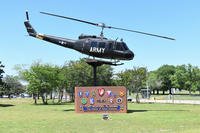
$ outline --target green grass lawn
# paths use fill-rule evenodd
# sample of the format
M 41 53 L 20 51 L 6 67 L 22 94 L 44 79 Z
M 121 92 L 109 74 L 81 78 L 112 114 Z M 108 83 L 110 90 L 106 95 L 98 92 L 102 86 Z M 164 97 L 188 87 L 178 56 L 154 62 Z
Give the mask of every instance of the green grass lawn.
M 185 105 L 163 104 L 136 104 L 130 103 L 128 106 L 128 114 L 110 114 L 111 119 L 106 121 L 102 119 L 102 114 L 76 114 L 74 111 L 74 104 L 56 105 L 33 105 L 32 99 L 14 99 L 10 100 L 6 99 L 0 99 L 0 133 L 200 133 L 200 105 Z

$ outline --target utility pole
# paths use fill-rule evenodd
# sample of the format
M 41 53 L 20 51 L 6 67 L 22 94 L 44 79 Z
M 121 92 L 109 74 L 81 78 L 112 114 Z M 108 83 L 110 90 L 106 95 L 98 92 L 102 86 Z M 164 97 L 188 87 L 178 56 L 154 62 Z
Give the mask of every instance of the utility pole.
M 149 90 L 148 79 L 148 70 L 146 66 L 146 81 L 147 93 L 147 99 L 149 99 L 149 92 L 148 94 Z

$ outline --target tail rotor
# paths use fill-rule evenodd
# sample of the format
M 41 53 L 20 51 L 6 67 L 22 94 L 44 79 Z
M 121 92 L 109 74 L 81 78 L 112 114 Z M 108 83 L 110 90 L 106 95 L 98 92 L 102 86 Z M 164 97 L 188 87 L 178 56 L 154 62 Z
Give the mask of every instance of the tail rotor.
M 26 10 L 26 20 L 29 21 L 29 17 L 28 10 Z

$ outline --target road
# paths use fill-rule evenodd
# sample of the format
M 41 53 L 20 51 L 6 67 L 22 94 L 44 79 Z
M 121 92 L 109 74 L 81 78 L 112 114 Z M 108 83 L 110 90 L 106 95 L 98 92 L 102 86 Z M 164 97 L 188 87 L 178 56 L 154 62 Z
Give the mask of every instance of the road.
M 178 104 L 197 104 L 198 105 L 199 104 L 200 106 L 200 100 L 158 100 L 154 99 L 156 100 L 141 99 L 140 98 L 140 102 L 143 103 L 163 103 Z M 132 100 L 132 102 L 135 102 L 135 100 Z

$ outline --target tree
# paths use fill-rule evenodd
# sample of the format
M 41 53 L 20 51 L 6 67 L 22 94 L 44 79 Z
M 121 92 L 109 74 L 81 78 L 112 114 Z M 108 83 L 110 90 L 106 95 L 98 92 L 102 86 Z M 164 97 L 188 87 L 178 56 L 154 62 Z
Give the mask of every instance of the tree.
M 169 94 L 172 94 L 171 90 L 172 86 L 173 88 L 172 81 L 171 77 L 174 75 L 175 71 L 175 67 L 172 65 L 164 65 L 160 67 L 157 71 L 157 77 L 161 82 L 161 88 L 163 91 L 163 93 L 164 95 L 165 91 L 169 90 Z
M 4 69 L 3 71 L 4 65 L 1 64 L 1 60 L 0 63 L 0 97 L 4 96 L 3 95 L 4 87 L 3 79 L 2 81 L 4 71 Z
M 146 81 L 147 69 L 144 67 L 135 67 L 132 69 L 126 70 L 123 72 L 118 73 L 117 76 L 118 74 L 118 80 L 117 78 L 118 82 L 119 80 L 118 85 L 122 85 L 127 87 L 125 88 L 128 88 L 129 92 L 133 92 L 136 93 L 136 102 L 139 102 L 139 94 L 140 90 L 146 86 Z
M 18 77 L 14 76 L 6 75 L 7 76 L 3 79 L 5 84 L 4 87 L 4 93 L 6 96 L 7 94 L 10 99 L 11 97 L 12 93 L 14 95 L 18 95 L 24 92 L 25 92 L 25 90 L 22 84 L 19 82 Z
M 193 91 L 194 91 L 198 90 L 200 81 L 200 69 L 197 67 L 193 66 L 190 64 L 186 65 L 184 65 L 178 66 L 176 67 L 176 71 L 174 75 L 172 77 L 172 82 L 174 87 L 177 88 L 181 89 L 188 90 L 191 95 L 192 90 Z
M 47 97 L 52 91 L 55 86 L 55 82 L 54 82 L 56 78 L 57 78 L 56 73 L 54 70 L 54 66 L 47 64 L 40 64 L 39 62 L 35 62 L 30 68 L 31 69 L 21 70 L 19 71 L 22 78 L 23 79 L 27 81 L 28 81 L 28 92 L 33 95 L 34 101 L 35 99 L 35 104 L 37 104 L 37 97 L 41 96 L 43 104 L 48 104 L 47 99 L 48 101 Z
M 115 80 L 116 84 L 117 85 L 124 86 L 128 89 L 130 94 L 132 94 L 130 93 L 134 91 L 133 90 L 131 86 L 131 81 L 133 77 L 132 78 L 132 73 L 133 73 L 131 69 L 126 69 L 128 70 L 122 71 L 121 72 L 117 74 L 117 78 L 115 79 L 116 81 Z
M 2 82 L 3 75 L 2 75 L 4 72 L 3 67 L 4 69 L 4 65 L 1 64 L 1 60 L 0 62 L 0 86 L 4 85 L 3 84 L 3 80 Z
M 156 71 L 152 71 L 148 73 L 147 81 L 150 89 L 154 92 L 153 93 L 154 95 L 156 90 L 157 90 L 157 94 L 159 94 L 159 91 L 161 87 L 161 83 L 163 83 L 156 77 L 158 77 Z
M 143 67 L 138 67 L 140 68 L 134 67 L 132 75 L 131 85 L 133 90 L 136 92 L 136 101 L 137 103 L 141 102 L 139 100 L 139 93 L 142 88 L 145 88 L 146 84 L 147 73 L 147 69 Z
M 53 93 L 57 93 L 58 95 L 58 102 L 62 101 L 64 91 L 65 91 L 71 94 L 71 98 L 73 102 L 74 98 L 74 87 L 77 86 L 92 86 L 93 84 L 92 67 L 85 63 L 84 59 L 80 59 L 82 60 L 75 61 L 71 61 L 63 66 L 61 67 L 56 66 L 47 64 L 42 64 L 37 62 L 32 65 L 29 69 L 19 69 L 19 66 L 17 69 L 20 73 L 21 77 L 25 80 L 28 81 L 28 90 L 31 95 L 32 93 L 35 100 L 35 103 L 37 103 L 37 98 L 36 100 L 37 95 L 42 97 L 43 104 L 47 104 L 47 97 Z M 98 84 L 101 85 L 110 85 L 114 82 L 112 82 L 113 70 L 110 66 L 104 65 L 102 66 L 97 68 L 98 78 Z M 54 103 L 55 96 L 54 94 L 53 101 Z
M 187 78 L 187 72 L 186 65 L 180 65 L 182 66 L 178 66 L 175 68 L 175 72 L 173 76 L 172 74 L 171 81 L 172 79 L 172 84 L 174 88 L 179 88 L 180 90 L 184 89 L 182 90 L 186 90 L 186 83 L 188 79 Z
M 190 64 L 188 64 L 187 68 L 186 66 L 187 71 L 186 76 L 187 76 L 187 80 L 185 84 L 186 84 L 186 87 L 189 92 L 190 95 L 192 91 L 196 91 L 198 87 L 200 81 L 200 77 L 199 72 L 200 71 L 198 67 L 193 66 Z

